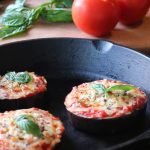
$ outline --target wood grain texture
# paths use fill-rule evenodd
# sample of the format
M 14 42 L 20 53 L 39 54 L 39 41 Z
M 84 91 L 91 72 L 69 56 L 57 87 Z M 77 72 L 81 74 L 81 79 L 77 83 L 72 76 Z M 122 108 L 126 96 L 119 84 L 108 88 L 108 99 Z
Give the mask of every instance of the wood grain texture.
M 120 24 L 117 25 L 115 29 L 111 32 L 111 34 L 105 37 L 101 37 L 106 39 L 122 45 L 130 47 L 138 50 L 139 51 L 150 55 L 150 9 L 147 15 L 140 24 L 131 27 L 127 27 Z M 32 28 L 28 31 L 27 32 L 15 37 L 3 40 L 0 41 L 0 45 L 16 41 L 20 41 L 25 40 L 39 38 L 44 38 L 51 37 L 49 38 L 58 37 L 71 37 L 82 38 L 95 39 L 96 37 L 91 36 L 78 30 L 73 23 L 48 23 L 40 21 L 36 23 L 35 23 Z M 31 6 L 36 6 L 45 1 L 48 1 L 46 0 L 35 0 L 37 1 L 31 0 L 27 0 L 26 5 Z M 9 0 L 6 1 L 9 2 Z

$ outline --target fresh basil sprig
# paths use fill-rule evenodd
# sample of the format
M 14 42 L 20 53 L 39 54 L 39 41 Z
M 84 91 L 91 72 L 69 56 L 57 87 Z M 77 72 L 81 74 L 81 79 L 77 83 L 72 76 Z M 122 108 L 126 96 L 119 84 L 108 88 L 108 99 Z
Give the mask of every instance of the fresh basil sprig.
M 21 6 L 21 7 L 14 8 L 13 10 L 7 9 L 9 10 L 5 12 L 2 16 L 0 20 L 0 25 L 1 23 L 4 27 L 0 29 L 0 38 L 3 38 L 1 39 L 8 37 L 13 36 L 11 35 L 16 35 L 25 31 L 29 28 L 30 28 L 34 21 L 36 21 L 38 19 L 41 12 L 41 8 L 32 9 L 30 8 L 26 8 Z
M 14 4 L 9 5 L 6 9 L 4 13 L 0 18 L 0 24 L 4 26 L 0 29 L 0 38 L 3 39 L 11 36 L 16 35 L 25 31 L 31 28 L 32 24 L 36 21 L 41 17 L 47 21 L 50 22 L 72 22 L 72 13 L 70 8 L 71 8 L 73 1 L 71 0 L 49 0 L 51 1 L 47 3 L 43 3 L 43 4 L 35 8 L 29 8 L 24 6 L 25 0 L 16 0 Z
M 32 79 L 32 78 L 29 74 L 28 72 L 18 72 L 20 73 L 12 72 L 8 72 L 8 73 L 4 75 L 7 80 L 13 81 L 19 83 L 27 83 L 31 81 Z
M 110 88 L 106 88 L 101 84 L 92 84 L 91 87 L 98 92 L 103 93 L 105 98 L 107 98 L 107 97 L 109 94 L 109 92 L 121 90 L 124 91 L 129 91 L 134 89 L 137 87 L 130 85 L 117 85 L 109 87 Z
M 38 124 L 33 121 L 33 117 L 29 115 L 20 115 L 16 117 L 14 122 L 15 122 L 16 125 L 22 130 L 26 131 L 26 133 L 31 134 L 40 138 L 43 138 L 43 135 L 38 125 Z

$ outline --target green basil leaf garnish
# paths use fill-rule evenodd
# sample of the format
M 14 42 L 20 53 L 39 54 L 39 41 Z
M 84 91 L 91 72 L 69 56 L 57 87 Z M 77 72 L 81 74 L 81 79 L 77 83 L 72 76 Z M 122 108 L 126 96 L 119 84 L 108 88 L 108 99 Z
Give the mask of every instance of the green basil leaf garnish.
M 26 133 L 31 134 L 40 138 L 43 138 L 43 135 L 38 125 L 38 124 L 33 121 L 33 117 L 29 115 L 20 115 L 16 117 L 15 120 L 15 124 L 22 130 L 26 131 Z
M 16 73 L 14 72 L 9 72 L 5 74 L 5 78 L 8 80 L 9 80 L 13 81 L 15 77 Z
M 30 73 L 24 72 L 19 72 L 21 73 L 17 73 L 15 77 L 14 81 L 20 83 L 27 83 L 31 81 L 32 79 L 30 75 L 28 74 Z
M 29 74 L 28 72 L 22 72 L 18 73 L 14 72 L 7 72 L 9 73 L 5 74 L 5 78 L 8 80 L 19 83 L 27 83 L 31 81 L 32 79 L 32 78 Z
M 113 86 L 107 89 L 107 93 L 108 92 L 119 90 L 128 91 L 135 89 L 135 86 L 129 85 L 117 85 Z
M 101 84 L 92 84 L 91 87 L 99 93 L 99 92 L 103 93 L 105 98 L 107 98 L 109 96 L 109 92 L 114 91 L 121 91 L 119 90 L 125 91 L 129 91 L 134 89 L 137 87 L 130 85 L 117 85 L 107 88 L 106 88 Z
M 98 92 L 104 93 L 106 90 L 106 88 L 101 84 L 92 84 L 91 87 Z

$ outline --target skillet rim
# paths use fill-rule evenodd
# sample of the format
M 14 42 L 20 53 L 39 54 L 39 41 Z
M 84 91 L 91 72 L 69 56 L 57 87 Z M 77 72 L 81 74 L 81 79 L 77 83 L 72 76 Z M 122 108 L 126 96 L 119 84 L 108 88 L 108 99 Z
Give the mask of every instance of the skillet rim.
M 19 43 L 17 44 L 21 44 L 24 43 L 22 44 L 28 43 L 33 41 L 37 41 L 50 40 L 67 40 L 71 39 L 73 40 L 77 40 L 81 41 L 82 40 L 94 42 L 95 41 L 101 42 L 99 41 L 106 42 L 107 42 L 118 47 L 124 48 L 128 51 L 134 53 L 134 54 L 142 56 L 143 58 L 148 60 L 149 61 L 150 61 L 150 57 L 149 57 L 145 54 L 141 52 L 139 52 L 136 48 L 132 48 L 127 46 L 125 46 L 121 44 L 116 43 L 106 39 L 105 38 L 95 39 L 89 38 L 91 39 L 86 38 L 82 38 L 66 37 L 52 37 L 48 38 L 43 38 L 31 39 L 16 41 L 8 43 L 7 43 L 0 45 L 0 49 L 2 47 L 9 46 L 13 45 Z

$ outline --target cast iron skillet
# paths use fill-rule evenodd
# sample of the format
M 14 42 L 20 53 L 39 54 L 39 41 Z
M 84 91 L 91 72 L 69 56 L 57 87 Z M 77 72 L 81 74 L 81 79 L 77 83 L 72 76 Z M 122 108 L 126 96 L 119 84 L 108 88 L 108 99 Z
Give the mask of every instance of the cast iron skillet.
M 147 108 L 147 118 L 144 125 L 141 129 L 131 131 L 126 133 L 114 134 L 107 136 L 96 135 L 92 135 L 79 131 L 72 127 L 72 126 L 68 119 L 65 108 L 64 104 L 64 99 L 66 95 L 70 92 L 73 86 L 89 81 L 106 78 L 114 79 L 124 81 L 139 87 L 150 97 L 150 59 L 143 55 L 128 48 L 120 46 L 110 42 L 102 40 L 92 40 L 65 38 L 57 38 L 53 39 L 44 39 L 32 40 L 3 45 L 4 46 L 0 46 L 0 74 L 4 74 L 8 71 L 25 71 L 23 70 L 34 71 L 40 75 L 44 75 L 48 81 L 48 89 L 45 100 L 42 101 L 45 103 L 46 109 L 55 115 L 59 116 L 64 123 L 66 129 L 62 141 L 56 148 L 58 150 L 66 149 L 73 150 L 93 150 L 104 149 L 134 137 L 149 128 L 149 105 Z

